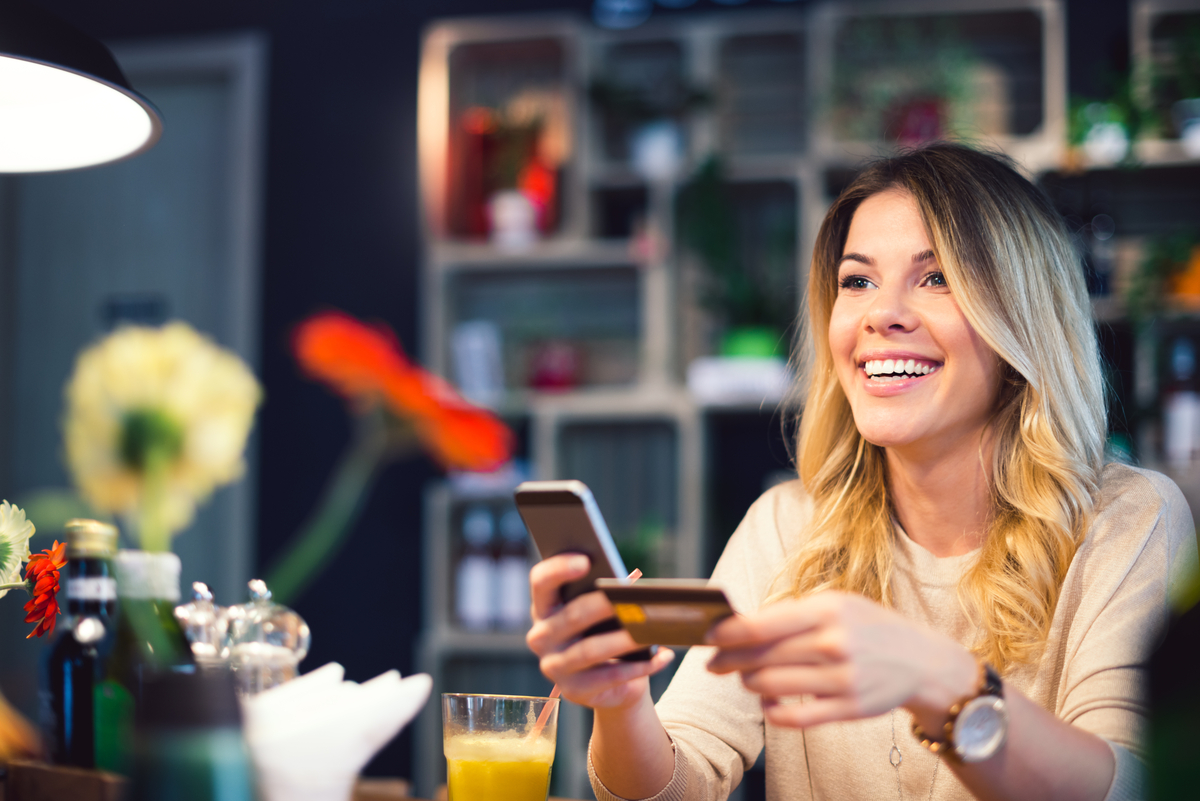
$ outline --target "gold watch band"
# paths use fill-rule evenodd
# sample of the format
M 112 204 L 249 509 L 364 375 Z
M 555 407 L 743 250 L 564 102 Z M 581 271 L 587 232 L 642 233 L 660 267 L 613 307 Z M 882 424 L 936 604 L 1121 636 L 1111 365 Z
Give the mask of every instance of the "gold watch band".
M 955 722 L 967 703 L 985 694 L 989 694 L 992 690 L 988 666 L 981 660 L 977 659 L 978 677 L 975 691 L 956 702 L 948 709 L 948 716 L 941 737 L 935 737 L 925 732 L 915 720 L 912 725 L 912 733 L 921 744 L 935 754 L 945 755 L 957 761 L 958 755 L 953 744 L 953 734 Z

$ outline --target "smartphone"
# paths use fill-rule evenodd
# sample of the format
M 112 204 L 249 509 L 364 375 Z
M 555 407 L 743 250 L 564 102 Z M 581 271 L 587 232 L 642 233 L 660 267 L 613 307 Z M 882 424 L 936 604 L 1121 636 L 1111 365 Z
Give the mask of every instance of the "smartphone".
M 643 580 L 633 583 L 599 579 L 597 584 L 613 605 L 619 622 L 638 644 L 676 646 L 701 645 L 708 630 L 719 621 L 735 613 L 723 590 L 703 580 L 683 579 Z
M 562 587 L 562 602 L 566 603 L 582 594 L 595 590 L 599 578 L 628 583 L 626 568 L 591 492 L 584 483 L 576 480 L 528 481 L 519 485 L 515 492 L 516 505 L 542 559 L 564 553 L 582 553 L 589 557 L 592 567 L 587 575 Z M 595 625 L 584 632 L 584 636 L 619 629 L 621 624 L 615 617 Z M 623 656 L 623 660 L 647 660 L 653 655 L 653 649 L 643 649 Z

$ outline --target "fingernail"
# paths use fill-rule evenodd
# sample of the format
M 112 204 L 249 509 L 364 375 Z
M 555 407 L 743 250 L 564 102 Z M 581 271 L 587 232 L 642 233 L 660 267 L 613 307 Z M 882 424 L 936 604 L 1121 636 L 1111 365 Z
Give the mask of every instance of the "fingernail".
M 576 555 L 571 558 L 570 563 L 570 569 L 575 572 L 582 571 L 586 571 L 590 565 L 589 559 L 583 555 Z

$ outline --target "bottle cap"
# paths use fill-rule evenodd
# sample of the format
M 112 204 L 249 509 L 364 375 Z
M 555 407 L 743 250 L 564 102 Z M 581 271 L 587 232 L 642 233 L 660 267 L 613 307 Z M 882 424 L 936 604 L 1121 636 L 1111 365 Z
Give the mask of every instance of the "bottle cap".
M 118 531 L 114 525 L 91 519 L 70 519 L 64 526 L 64 534 L 68 544 L 66 555 L 68 559 L 89 558 L 112 558 L 117 551 Z

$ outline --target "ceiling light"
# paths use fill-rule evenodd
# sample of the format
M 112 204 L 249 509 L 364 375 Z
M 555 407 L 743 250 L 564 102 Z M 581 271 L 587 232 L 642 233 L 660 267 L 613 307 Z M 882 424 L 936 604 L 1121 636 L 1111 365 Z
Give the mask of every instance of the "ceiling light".
M 162 120 L 154 106 L 132 89 L 110 52 L 104 46 L 53 15 L 22 2 L 8 0 L 0 4 L 0 174 L 59 171 L 99 165 L 134 156 L 152 147 L 161 135 Z

